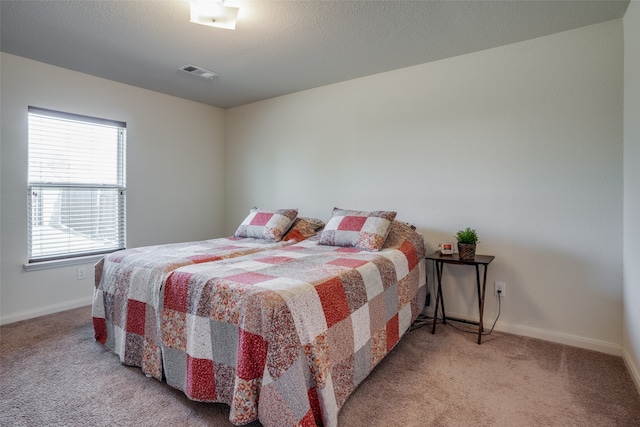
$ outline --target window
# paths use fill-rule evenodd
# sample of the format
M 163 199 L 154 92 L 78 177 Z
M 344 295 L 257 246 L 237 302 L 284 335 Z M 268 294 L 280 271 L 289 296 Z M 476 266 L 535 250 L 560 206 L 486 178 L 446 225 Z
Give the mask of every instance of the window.
M 28 253 L 29 263 L 107 253 L 125 248 L 125 159 L 126 127 L 125 123 L 30 107 L 28 111 Z

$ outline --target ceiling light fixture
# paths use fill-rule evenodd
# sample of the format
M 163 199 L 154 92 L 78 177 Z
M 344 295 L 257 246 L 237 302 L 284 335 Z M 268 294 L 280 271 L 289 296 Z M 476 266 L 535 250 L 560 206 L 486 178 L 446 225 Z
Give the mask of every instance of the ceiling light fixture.
M 212 79 L 219 76 L 219 74 L 215 72 L 199 67 L 189 64 L 179 68 L 179 71 L 185 72 L 197 77 L 208 79 Z
M 210 26 L 218 28 L 235 30 L 236 21 L 239 10 L 238 7 L 224 6 L 225 0 L 190 0 L 190 21 L 194 23 Z

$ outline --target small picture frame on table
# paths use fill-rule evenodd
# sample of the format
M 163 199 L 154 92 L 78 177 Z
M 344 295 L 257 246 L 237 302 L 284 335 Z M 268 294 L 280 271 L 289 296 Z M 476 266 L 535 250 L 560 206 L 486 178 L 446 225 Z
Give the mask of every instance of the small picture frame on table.
M 454 244 L 451 242 L 444 242 L 440 244 L 440 251 L 442 255 L 450 255 L 454 253 Z

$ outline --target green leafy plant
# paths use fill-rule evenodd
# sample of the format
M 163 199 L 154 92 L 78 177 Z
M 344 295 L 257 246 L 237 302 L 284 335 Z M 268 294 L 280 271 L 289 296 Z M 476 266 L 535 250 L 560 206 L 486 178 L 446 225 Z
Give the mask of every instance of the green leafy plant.
M 468 227 L 464 230 L 461 230 L 456 233 L 456 237 L 459 243 L 472 244 L 476 244 L 479 242 L 476 230 Z

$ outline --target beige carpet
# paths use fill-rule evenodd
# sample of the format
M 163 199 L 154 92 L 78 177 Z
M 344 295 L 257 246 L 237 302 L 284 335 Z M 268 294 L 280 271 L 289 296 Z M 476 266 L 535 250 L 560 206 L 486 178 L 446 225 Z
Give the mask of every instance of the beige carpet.
M 528 338 L 494 332 L 478 347 L 475 335 L 462 333 L 448 326 L 439 326 L 437 335 L 432 335 L 427 326 L 410 332 L 347 401 L 340 414 L 339 427 L 438 426 L 640 426 L 640 399 L 621 358 Z M 193 402 L 165 384 L 144 376 L 139 369 L 122 366 L 116 357 L 94 341 L 89 306 L 78 309 L 0 327 L 0 426 L 228 426 L 228 406 Z

